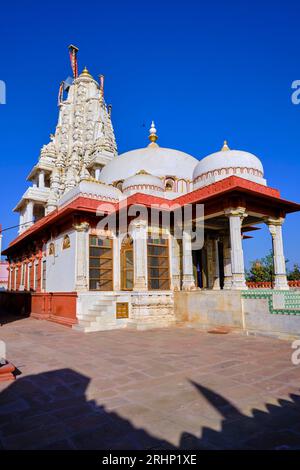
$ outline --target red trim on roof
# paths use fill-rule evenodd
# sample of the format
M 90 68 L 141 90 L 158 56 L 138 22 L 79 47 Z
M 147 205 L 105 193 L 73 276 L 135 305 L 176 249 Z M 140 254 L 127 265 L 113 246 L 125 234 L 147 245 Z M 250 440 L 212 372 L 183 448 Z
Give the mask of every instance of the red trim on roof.
M 59 220 L 69 214 L 78 211 L 91 213 L 95 214 L 101 204 L 104 212 L 111 213 L 132 205 L 142 205 L 149 207 L 154 205 L 163 206 L 167 209 L 176 204 L 183 206 L 187 204 L 198 203 L 202 203 L 210 199 L 235 191 L 240 191 L 247 194 L 267 200 L 271 203 L 276 204 L 276 207 L 286 212 L 293 212 L 300 211 L 300 204 L 281 199 L 279 190 L 266 186 L 235 176 L 231 176 L 222 180 L 178 197 L 171 200 L 156 196 L 139 193 L 134 194 L 122 201 L 118 202 L 114 202 L 90 198 L 78 195 L 73 201 L 54 211 L 41 219 L 16 238 L 3 253 L 6 256 L 12 247 L 31 235 Z
M 231 176 L 224 179 L 201 188 L 199 188 L 190 193 L 185 194 L 176 198 L 176 202 L 184 204 L 194 202 L 201 202 L 209 197 L 229 191 L 233 189 L 241 189 L 267 196 L 280 199 L 280 194 L 279 190 L 266 186 L 235 176 Z

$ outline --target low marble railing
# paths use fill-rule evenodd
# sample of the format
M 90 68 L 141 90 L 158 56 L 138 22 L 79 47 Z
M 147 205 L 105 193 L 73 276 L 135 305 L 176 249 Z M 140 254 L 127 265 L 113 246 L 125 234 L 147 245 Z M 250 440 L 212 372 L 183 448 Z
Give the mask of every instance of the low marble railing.
M 256 282 L 248 281 L 247 283 L 247 287 L 251 289 L 271 289 L 272 287 L 272 283 L 268 281 L 260 282 Z M 297 280 L 293 281 L 288 281 L 289 287 L 296 288 L 300 288 L 300 280 Z

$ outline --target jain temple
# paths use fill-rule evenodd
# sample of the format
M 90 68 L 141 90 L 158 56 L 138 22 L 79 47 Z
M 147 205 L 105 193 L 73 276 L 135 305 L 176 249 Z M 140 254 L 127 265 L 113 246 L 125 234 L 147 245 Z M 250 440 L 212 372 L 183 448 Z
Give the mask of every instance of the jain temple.
M 233 328 L 257 328 L 255 317 L 259 309 L 267 315 L 277 312 L 277 320 L 287 318 L 286 312 L 298 310 L 287 282 L 282 228 L 287 214 L 300 210 L 300 205 L 282 198 L 279 190 L 269 187 L 261 160 L 247 151 L 231 149 L 226 142 L 217 146 L 210 155 L 196 157 L 172 148 L 164 148 L 159 145 L 159 131 L 153 121 L 143 147 L 119 155 L 112 122 L 111 109 L 105 102 L 103 75 L 97 81 L 86 68 L 79 74 L 77 70 L 77 47 L 69 46 L 74 79 L 60 86 L 58 122 L 49 142 L 42 147 L 38 160 L 27 176 L 30 185 L 13 210 L 19 213 L 19 234 L 4 252 L 9 262 L 8 295 L 26 300 L 30 315 L 36 318 L 51 320 L 85 332 L 128 327 L 141 329 L 181 324 L 204 324 L 227 325 Z M 262 224 L 267 224 L 273 245 L 274 275 L 273 289 L 251 290 L 246 283 L 242 242 Z M 269 325 L 266 317 L 265 324 L 260 328 L 288 332 L 289 327 Z M 175 212 L 182 214 L 187 206 L 187 224 L 179 224 Z M 195 230 L 200 233 L 201 243 L 194 245 Z

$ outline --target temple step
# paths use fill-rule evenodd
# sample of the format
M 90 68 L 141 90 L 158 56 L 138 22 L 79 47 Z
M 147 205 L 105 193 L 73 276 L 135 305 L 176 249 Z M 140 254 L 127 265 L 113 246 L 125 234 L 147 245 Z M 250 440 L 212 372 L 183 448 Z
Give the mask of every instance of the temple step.
M 92 307 L 91 306 L 86 314 L 78 314 L 78 324 L 74 326 L 74 330 L 88 332 L 109 330 L 118 328 L 123 327 L 122 323 L 116 319 L 115 308 L 116 296 L 109 296 L 108 298 L 100 299 L 95 302 Z

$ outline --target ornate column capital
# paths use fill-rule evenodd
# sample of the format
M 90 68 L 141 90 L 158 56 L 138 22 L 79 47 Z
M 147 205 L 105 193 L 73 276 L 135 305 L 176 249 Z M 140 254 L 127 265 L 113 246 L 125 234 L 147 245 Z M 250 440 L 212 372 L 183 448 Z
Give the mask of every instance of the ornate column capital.
M 246 218 L 249 215 L 246 213 L 246 209 L 243 207 L 235 207 L 237 208 L 229 207 L 231 208 L 227 208 L 224 210 L 224 214 L 229 217 L 232 216 L 240 217 L 242 219 Z
M 82 222 L 78 224 L 73 224 L 73 228 L 78 232 L 87 232 L 89 230 L 90 226 L 91 225 L 87 222 Z
M 137 220 L 132 220 L 130 223 L 130 227 L 133 229 L 143 229 L 147 228 L 148 224 L 148 221 L 144 219 L 135 219 Z
M 282 226 L 285 219 L 281 217 L 278 218 L 266 217 L 264 220 L 269 229 L 269 231 L 271 235 L 274 241 L 277 235 L 277 228 Z
M 282 217 L 276 218 L 271 217 L 267 217 L 265 218 L 264 219 L 265 223 L 270 227 L 271 226 L 282 226 L 285 220 L 286 219 Z

